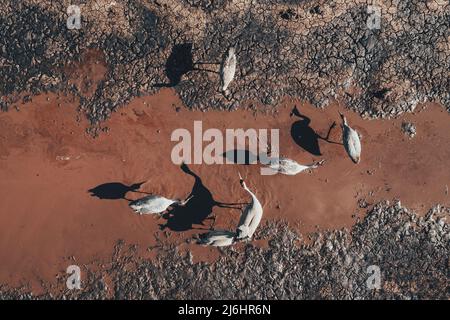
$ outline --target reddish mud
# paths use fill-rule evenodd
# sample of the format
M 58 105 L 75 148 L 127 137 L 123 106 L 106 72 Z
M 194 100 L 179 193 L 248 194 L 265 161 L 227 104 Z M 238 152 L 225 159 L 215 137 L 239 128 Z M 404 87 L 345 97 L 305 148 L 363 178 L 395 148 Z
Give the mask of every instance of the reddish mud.
M 155 96 L 138 98 L 117 113 L 105 124 L 110 129 L 95 139 L 84 133 L 88 123 L 75 121 L 77 104 L 64 96 L 46 95 L 34 97 L 32 101 L 20 106 L 20 112 L 12 111 L 0 114 L 0 283 L 16 286 L 30 282 L 36 291 L 40 280 L 55 281 L 55 275 L 64 271 L 74 256 L 76 264 L 107 261 L 117 240 L 139 244 L 142 255 L 151 256 L 145 249 L 156 244 L 156 240 L 180 244 L 181 248 L 193 250 L 195 259 L 209 260 L 218 254 L 216 248 L 202 248 L 185 241 L 213 224 L 213 219 L 204 219 L 204 225 L 194 224 L 191 229 L 175 224 L 161 232 L 159 225 L 167 222 L 163 217 L 137 215 L 129 209 L 127 199 L 134 199 L 144 195 L 136 192 L 127 192 L 122 199 L 116 194 L 116 199 L 100 199 L 87 191 L 102 184 L 116 182 L 126 185 L 142 182 L 141 191 L 160 194 L 167 197 L 184 198 L 192 191 L 194 177 L 187 174 L 171 161 L 171 151 L 176 143 L 170 140 L 171 132 L 179 127 L 193 131 L 193 120 L 203 120 L 203 129 L 254 128 L 280 129 L 281 154 L 303 163 L 310 163 L 314 160 L 325 159 L 324 167 L 294 176 L 261 176 L 258 165 L 189 165 L 190 169 L 199 176 L 216 201 L 230 203 L 249 201 L 249 196 L 238 186 L 238 170 L 244 176 L 250 189 L 254 190 L 264 206 L 263 223 L 276 219 L 285 219 L 305 233 L 320 229 L 350 227 L 355 220 L 353 215 L 365 212 L 360 206 L 362 198 L 369 204 L 385 199 L 400 199 L 404 205 L 423 213 L 436 203 L 449 205 L 448 186 L 450 179 L 450 117 L 439 105 L 422 106 L 414 113 L 395 120 L 364 120 L 334 104 L 324 110 L 287 100 L 273 114 L 239 110 L 230 112 L 203 112 L 185 110 L 172 90 L 163 90 Z M 333 121 L 339 122 L 338 110 L 346 112 L 349 124 L 362 134 L 362 162 L 356 166 L 347 156 L 342 145 L 318 140 L 321 155 L 315 156 L 298 145 L 291 136 L 291 126 L 300 119 L 289 115 L 295 103 L 303 114 L 311 119 L 310 127 L 324 137 Z M 214 206 L 209 217 L 216 217 L 215 228 L 234 229 L 240 214 L 239 210 Z M 410 139 L 400 131 L 402 120 L 412 121 L 417 127 L 417 137 Z M 339 125 L 331 131 L 330 140 L 340 142 L 341 134 Z

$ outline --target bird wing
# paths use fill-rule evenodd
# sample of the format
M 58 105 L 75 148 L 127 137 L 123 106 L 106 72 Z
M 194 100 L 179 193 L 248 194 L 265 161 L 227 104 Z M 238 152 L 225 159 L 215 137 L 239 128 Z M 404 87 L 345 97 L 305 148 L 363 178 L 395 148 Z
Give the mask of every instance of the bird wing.
M 235 74 L 236 68 L 236 64 L 237 62 L 235 54 L 231 54 L 233 55 L 228 56 L 225 61 L 222 68 L 221 73 L 222 83 L 224 88 L 226 89 L 233 79 Z
M 155 208 L 155 209 L 159 210 L 159 212 L 165 211 L 169 206 L 176 202 L 175 200 L 164 198 L 166 197 L 158 197 L 154 204 Z
M 211 243 L 210 245 L 218 247 L 228 246 L 232 244 L 233 244 L 234 241 L 233 238 L 225 236 L 219 236 L 221 237 L 216 237 Z
M 253 234 L 256 230 L 262 218 L 263 209 L 259 201 L 255 197 L 251 204 L 246 207 L 244 212 L 242 215 L 239 223 L 237 229 L 240 229 L 245 235 L 251 238 Z
M 283 164 L 284 173 L 289 174 L 296 174 L 309 168 L 309 166 L 302 165 L 293 160 L 289 159 L 285 159 L 284 158 L 282 166 Z
M 130 207 L 135 207 L 142 206 L 151 201 L 155 196 L 151 195 L 147 196 L 131 201 L 129 204 Z
M 156 195 L 149 195 L 131 202 L 130 202 L 129 206 L 138 210 L 142 213 L 159 213 L 164 211 L 175 201 L 164 197 Z
M 223 230 L 214 230 L 204 234 L 200 235 L 200 239 L 199 243 L 202 244 L 206 245 L 221 246 L 231 245 L 236 234 L 234 232 Z
M 350 132 L 352 145 L 355 152 L 355 154 L 356 152 L 359 156 L 361 152 L 361 146 L 360 139 L 358 134 L 354 129 L 350 128 L 351 129 Z
M 361 150 L 361 146 L 359 136 L 357 132 L 349 126 L 345 126 L 344 129 L 344 145 L 347 152 L 351 158 L 355 161 L 360 157 Z
M 252 237 L 253 233 L 255 232 L 261 221 L 263 213 L 263 211 L 262 207 L 259 202 L 258 202 L 253 209 L 254 213 L 252 218 L 248 226 L 249 228 L 249 237 Z
M 248 204 L 244 209 L 242 213 L 238 224 L 238 228 L 244 225 L 248 227 L 253 217 L 252 206 L 252 204 Z
M 303 165 L 302 165 L 298 163 L 294 160 L 286 158 L 281 158 L 277 161 L 271 162 L 269 166 L 272 169 L 284 174 L 289 175 L 294 175 L 311 167 Z
M 360 157 L 361 151 L 361 145 L 358 133 L 353 129 L 349 127 L 348 128 L 348 152 L 351 157 L 356 160 Z

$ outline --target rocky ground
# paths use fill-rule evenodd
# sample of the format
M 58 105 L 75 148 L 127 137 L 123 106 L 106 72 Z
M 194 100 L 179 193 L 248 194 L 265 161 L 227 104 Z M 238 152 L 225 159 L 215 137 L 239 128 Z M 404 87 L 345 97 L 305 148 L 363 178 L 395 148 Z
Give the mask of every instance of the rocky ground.
M 225 248 L 220 259 L 213 263 L 194 263 L 190 254 L 182 254 L 172 247 L 163 248 L 159 257 L 154 260 L 142 259 L 135 256 L 136 247 L 118 243 L 110 264 L 103 266 L 103 271 L 89 273 L 89 277 L 80 290 L 62 292 L 56 295 L 33 296 L 24 288 L 20 290 L 11 290 L 5 287 L 0 290 L 0 299 L 53 299 L 104 299 L 108 298 L 129 299 L 448 299 L 449 253 L 450 230 L 446 220 L 450 212 L 448 208 L 436 207 L 424 217 L 419 217 L 398 204 L 380 203 L 370 210 L 365 218 L 357 223 L 351 230 L 330 231 L 314 235 L 311 243 L 307 244 L 283 222 L 271 223 L 261 229 L 257 237 L 270 240 L 267 248 L 256 247 L 250 243 L 240 248 Z M 373 287 L 377 284 L 372 279 L 374 265 L 380 272 L 379 290 Z M 64 287 L 66 276 L 62 274 L 60 287 Z M 49 293 L 54 288 L 48 287 Z
M 193 0 L 166 0 L 144 1 L 140 0 L 46 1 L 31 0 L 19 1 L 4 0 L 1 5 L 0 30 L 0 76 L 1 108 L 5 110 L 24 96 L 19 93 L 64 90 L 77 94 L 81 100 L 80 108 L 94 125 L 108 118 L 110 113 L 137 95 L 153 93 L 163 87 L 175 87 L 185 104 L 192 108 L 234 108 L 244 101 L 254 101 L 274 106 L 282 96 L 300 97 L 318 106 L 326 106 L 330 99 L 340 98 L 351 108 L 366 116 L 393 116 L 413 109 L 418 102 L 437 101 L 450 108 L 449 82 L 450 54 L 450 8 L 448 0 L 416 0 L 378 1 L 377 7 L 381 13 L 378 27 L 377 9 L 367 9 L 372 1 L 277 1 L 223 0 L 219 1 Z M 88 47 L 102 51 L 109 70 L 92 95 L 86 95 L 81 88 L 69 83 L 64 67 L 70 61 L 79 61 Z M 218 67 L 226 48 L 231 45 L 236 46 L 239 65 L 235 82 L 231 85 L 231 95 L 228 99 L 218 92 Z M 67 29 L 67 9 L 70 4 L 78 4 L 81 12 L 81 29 Z
M 219 1 L 193 0 L 101 0 L 83 1 L 1 0 L 0 5 L 0 107 L 5 111 L 31 95 L 48 91 L 73 93 L 80 98 L 80 110 L 91 122 L 94 133 L 113 112 L 136 96 L 153 93 L 164 87 L 174 87 L 187 107 L 202 109 L 231 109 L 248 100 L 273 106 L 285 95 L 301 98 L 324 108 L 331 99 L 338 98 L 363 116 L 386 117 L 410 111 L 420 102 L 437 101 L 450 110 L 450 6 L 447 0 L 378 1 L 381 12 L 381 28 L 372 28 L 367 1 L 269 1 L 223 0 Z M 214 263 L 194 263 L 191 258 L 170 247 L 164 248 L 157 260 L 144 260 L 133 254 L 135 248 L 119 243 L 111 263 L 101 271 L 91 273 L 82 290 L 34 297 L 27 288 L 15 289 L 0 286 L 0 299 L 25 298 L 72 298 L 219 299 L 294 299 L 317 298 L 340 299 L 394 298 L 405 299 L 448 299 L 449 243 L 448 209 L 438 207 L 424 218 L 419 218 L 397 204 L 392 206 L 384 204 L 377 206 L 349 231 L 332 231 L 317 235 L 311 245 L 302 244 L 298 235 L 282 222 L 269 224 L 259 232 L 258 237 L 269 240 L 269 248 L 259 248 L 249 244 L 241 249 L 226 248 L 220 260 Z M 69 61 L 78 62 L 89 48 L 102 52 L 108 70 L 91 95 L 78 85 L 71 83 L 65 69 Z M 218 90 L 218 66 L 226 47 L 236 45 L 239 65 L 235 81 L 230 85 L 231 97 L 225 98 Z M 68 4 L 79 4 L 82 20 L 81 29 L 68 29 L 66 25 Z M 366 282 L 370 275 L 366 269 L 372 265 L 379 266 L 381 273 L 381 289 L 369 289 Z

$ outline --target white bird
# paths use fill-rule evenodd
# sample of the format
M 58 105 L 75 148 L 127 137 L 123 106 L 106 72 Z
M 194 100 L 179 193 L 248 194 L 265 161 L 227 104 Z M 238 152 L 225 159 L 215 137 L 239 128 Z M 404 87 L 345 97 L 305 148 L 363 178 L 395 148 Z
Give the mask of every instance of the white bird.
M 222 230 L 213 230 L 209 232 L 204 234 L 199 235 L 198 244 L 220 247 L 228 246 L 234 244 L 236 240 L 236 233 L 234 232 Z
M 354 163 L 359 163 L 361 158 L 361 145 L 359 136 L 357 132 L 349 126 L 348 126 L 346 118 L 343 114 L 339 112 L 342 119 L 342 125 L 341 125 L 343 132 L 343 143 L 346 151 Z
M 150 195 L 130 202 L 129 205 L 136 213 L 141 214 L 154 214 L 161 213 L 167 210 L 168 207 L 174 205 L 183 206 L 193 197 L 191 196 L 184 200 L 180 200 L 176 199 L 175 200 L 166 198 L 162 196 L 154 195 Z
M 273 170 L 279 173 L 287 175 L 295 175 L 305 170 L 318 168 L 320 166 L 324 163 L 324 160 L 310 164 L 306 165 L 302 165 L 294 160 L 287 158 L 281 157 L 279 158 L 271 158 L 268 167 Z
M 228 93 L 228 87 L 231 82 L 234 78 L 236 70 L 237 60 L 234 47 L 230 47 L 227 53 L 222 62 L 220 70 L 221 85 L 221 89 L 224 94 L 227 95 Z
M 242 213 L 237 229 L 237 240 L 247 239 L 245 238 L 251 239 L 259 224 L 262 218 L 263 213 L 263 209 L 261 204 L 253 192 L 250 191 L 239 173 L 240 183 L 243 188 L 249 193 L 252 199 L 250 204 L 245 207 Z

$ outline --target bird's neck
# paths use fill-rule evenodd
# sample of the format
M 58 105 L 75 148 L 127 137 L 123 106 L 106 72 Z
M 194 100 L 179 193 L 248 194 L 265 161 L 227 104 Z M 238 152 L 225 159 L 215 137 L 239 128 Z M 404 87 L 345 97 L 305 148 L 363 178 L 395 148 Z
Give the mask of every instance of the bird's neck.
M 257 201 L 255 194 L 246 187 L 244 189 L 249 193 L 252 199 L 253 204 L 256 200 Z

